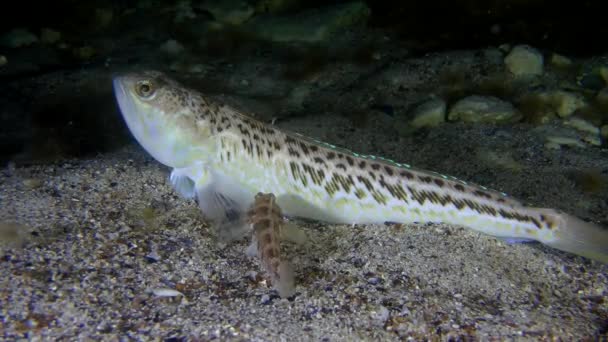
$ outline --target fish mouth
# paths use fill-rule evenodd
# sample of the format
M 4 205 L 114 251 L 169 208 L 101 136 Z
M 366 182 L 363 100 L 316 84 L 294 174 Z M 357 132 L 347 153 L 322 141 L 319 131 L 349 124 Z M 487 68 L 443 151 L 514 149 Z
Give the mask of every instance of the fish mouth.
M 147 109 L 142 108 L 129 89 L 133 81 L 128 77 L 122 76 L 118 76 L 113 79 L 113 85 L 115 97 L 122 116 L 132 135 L 139 144 L 152 156 L 161 163 L 168 166 L 172 166 L 174 160 L 170 152 L 171 143 L 167 141 L 167 137 L 163 133 L 163 125 L 159 120 L 146 114 Z
M 132 100 L 130 100 L 130 96 L 127 92 L 123 83 L 124 81 L 122 77 L 115 77 L 113 80 L 113 85 L 115 97 L 118 103 L 120 109 L 123 116 L 124 117 L 128 115 L 134 111 L 134 105 Z
M 125 83 L 125 77 L 115 77 L 113 80 L 113 85 L 115 97 L 122 116 L 126 124 L 134 137 L 145 149 L 148 144 L 148 139 L 146 139 L 145 127 L 145 123 L 140 111 L 131 95 L 127 90 L 127 85 Z

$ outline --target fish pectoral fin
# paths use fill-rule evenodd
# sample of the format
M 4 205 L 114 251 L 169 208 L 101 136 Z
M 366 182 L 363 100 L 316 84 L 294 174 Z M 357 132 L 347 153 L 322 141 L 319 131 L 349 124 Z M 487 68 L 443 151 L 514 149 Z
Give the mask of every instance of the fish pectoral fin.
M 239 187 L 238 183 L 223 179 L 212 173 L 205 184 L 197 184 L 196 191 L 199 206 L 207 219 L 211 221 L 220 241 L 226 243 L 242 238 L 249 232 L 250 228 L 246 221 L 246 214 L 249 204 L 253 201 L 253 197 Z
M 246 248 L 245 253 L 248 257 L 255 258 L 256 258 L 259 256 L 258 249 L 258 242 L 254 234 L 252 237 L 252 239 L 250 245 Z
M 175 168 L 171 173 L 169 179 L 176 192 L 177 192 L 183 197 L 187 199 L 192 199 L 196 197 L 195 185 L 194 181 L 188 176 L 185 169 L 181 169 Z
M 311 242 L 306 232 L 293 222 L 285 222 L 282 227 L 281 232 L 281 239 L 287 241 L 306 247 L 308 247 Z
M 496 237 L 504 243 L 508 245 L 520 244 L 525 243 L 534 243 L 539 242 L 533 239 L 524 238 L 512 237 Z

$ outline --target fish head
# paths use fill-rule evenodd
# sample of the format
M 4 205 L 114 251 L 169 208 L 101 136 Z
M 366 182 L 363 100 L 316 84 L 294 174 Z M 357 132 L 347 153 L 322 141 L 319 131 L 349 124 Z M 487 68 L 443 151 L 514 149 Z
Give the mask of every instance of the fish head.
M 113 78 L 114 93 L 123 117 L 131 133 L 142 147 L 159 162 L 170 167 L 180 168 L 189 166 L 200 160 L 209 154 L 211 135 L 208 120 L 209 111 L 205 109 L 205 100 L 201 94 L 184 86 L 160 72 L 154 71 L 145 71 L 118 75 Z

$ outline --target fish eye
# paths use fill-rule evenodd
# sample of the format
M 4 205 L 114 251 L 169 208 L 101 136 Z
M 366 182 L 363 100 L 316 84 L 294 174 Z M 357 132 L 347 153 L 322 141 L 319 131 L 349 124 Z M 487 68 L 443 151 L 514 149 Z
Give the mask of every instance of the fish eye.
M 136 91 L 138 95 L 144 98 L 150 98 L 154 93 L 154 88 L 151 82 L 147 81 L 141 81 L 137 83 L 136 87 Z

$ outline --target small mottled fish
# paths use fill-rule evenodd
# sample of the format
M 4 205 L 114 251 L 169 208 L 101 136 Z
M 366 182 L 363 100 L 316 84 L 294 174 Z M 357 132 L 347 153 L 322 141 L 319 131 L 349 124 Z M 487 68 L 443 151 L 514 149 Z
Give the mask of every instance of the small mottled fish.
M 294 292 L 294 277 L 291 268 L 287 262 L 281 258 L 280 244 L 281 240 L 283 221 L 283 216 L 280 207 L 277 205 L 275 196 L 272 193 L 268 194 L 258 193 L 255 197 L 254 203 L 251 208 L 247 213 L 247 220 L 253 228 L 254 236 L 254 244 L 257 244 L 257 253 L 265 269 L 270 276 L 273 285 L 281 297 L 290 297 Z
M 224 103 L 182 85 L 159 72 L 151 71 L 121 75 L 114 79 L 115 94 L 124 118 L 131 132 L 146 151 L 161 163 L 173 168 L 170 179 L 177 192 L 187 198 L 196 198 L 204 214 L 221 231 L 233 231 L 244 223 L 246 213 L 258 192 L 273 193 L 286 216 L 308 218 L 332 223 L 441 222 L 468 227 L 477 231 L 513 241 L 525 239 L 534 240 L 555 248 L 608 263 L 608 231 L 595 224 L 554 209 L 528 207 L 504 194 L 448 176 L 373 156 L 363 155 L 297 134 L 284 131 L 243 114 Z

